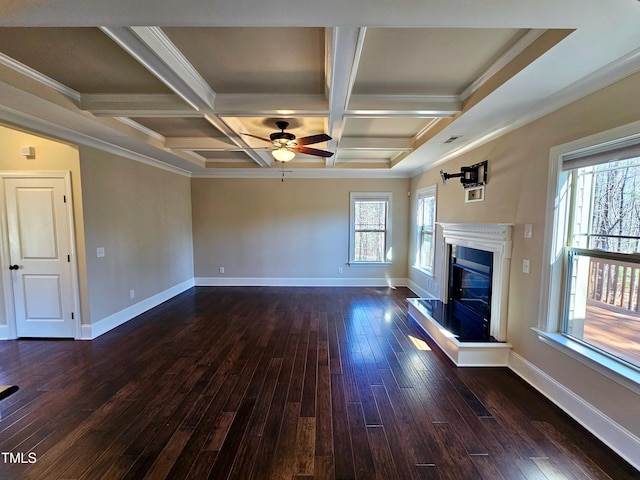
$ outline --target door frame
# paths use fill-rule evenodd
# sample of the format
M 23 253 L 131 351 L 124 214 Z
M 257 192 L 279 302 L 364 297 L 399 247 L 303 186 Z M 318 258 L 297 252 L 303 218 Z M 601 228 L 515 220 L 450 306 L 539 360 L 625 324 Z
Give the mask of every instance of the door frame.
M 17 339 L 17 330 L 13 283 L 11 274 L 9 270 L 10 260 L 8 225 L 6 206 L 5 178 L 22 178 L 33 179 L 42 178 L 47 179 L 55 178 L 64 180 L 69 230 L 67 234 L 69 238 L 72 300 L 72 306 L 74 313 L 75 330 L 74 339 L 81 339 L 81 319 L 77 256 L 75 230 L 71 176 L 71 171 L 36 171 L 0 171 L 0 234 L 2 238 L 0 250 L 0 265 L 5 307 L 6 331 L 2 332 L 3 325 L 0 325 L 0 339 Z

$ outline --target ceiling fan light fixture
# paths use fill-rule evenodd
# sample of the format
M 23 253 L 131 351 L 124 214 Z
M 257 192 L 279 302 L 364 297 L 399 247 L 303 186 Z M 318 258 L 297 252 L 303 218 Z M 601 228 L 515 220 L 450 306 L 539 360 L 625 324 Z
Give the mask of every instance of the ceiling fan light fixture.
M 295 152 L 290 150 L 285 147 L 281 147 L 276 149 L 271 152 L 275 160 L 282 162 L 287 162 L 291 160 L 295 157 Z

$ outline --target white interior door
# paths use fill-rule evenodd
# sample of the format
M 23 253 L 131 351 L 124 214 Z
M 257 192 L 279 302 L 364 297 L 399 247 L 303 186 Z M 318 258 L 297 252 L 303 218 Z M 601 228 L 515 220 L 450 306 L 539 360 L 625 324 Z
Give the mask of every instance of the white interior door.
M 76 321 L 72 312 L 73 298 L 70 257 L 71 245 L 68 212 L 66 205 L 66 184 L 64 178 L 5 178 L 4 184 L 5 188 L 10 257 L 10 266 L 13 289 L 17 337 L 52 337 L 73 338 L 77 335 Z

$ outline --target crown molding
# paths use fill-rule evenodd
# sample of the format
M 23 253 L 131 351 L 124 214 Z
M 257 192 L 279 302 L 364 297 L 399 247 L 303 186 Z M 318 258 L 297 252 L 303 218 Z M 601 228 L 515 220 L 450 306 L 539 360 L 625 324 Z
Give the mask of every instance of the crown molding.
M 79 104 L 81 100 L 81 95 L 80 93 L 45 75 L 15 60 L 0 52 L 0 64 L 6 66 L 27 77 L 70 98 L 75 102 Z
M 284 170 L 277 168 L 254 168 L 234 169 L 223 168 L 208 172 L 200 172 L 191 174 L 192 178 L 283 178 L 284 173 L 284 180 L 310 178 L 317 179 L 321 178 L 332 179 L 338 178 L 357 179 L 406 179 L 410 178 L 407 172 L 394 172 L 388 169 L 367 169 L 319 168 Z
M 541 118 L 572 103 L 631 75 L 640 72 L 640 49 L 636 49 L 588 75 L 556 92 L 543 101 L 537 103 L 537 108 L 529 109 L 527 113 L 517 118 L 513 119 L 504 126 L 490 131 L 455 150 L 437 159 L 428 165 L 411 171 L 410 176 L 414 177 L 434 168 L 439 165 L 460 156 L 525 125 Z

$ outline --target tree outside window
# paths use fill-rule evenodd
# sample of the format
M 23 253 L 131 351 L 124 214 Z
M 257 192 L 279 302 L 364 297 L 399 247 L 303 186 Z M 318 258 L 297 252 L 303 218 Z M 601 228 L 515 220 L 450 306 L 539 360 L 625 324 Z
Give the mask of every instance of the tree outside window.
M 624 361 L 640 367 L 640 254 L 640 158 L 627 158 L 571 169 L 572 199 L 570 233 L 568 240 L 567 287 L 563 333 Z
M 391 259 L 390 228 L 390 211 L 391 193 L 357 193 L 353 192 L 351 196 L 351 210 L 350 261 L 354 263 L 388 263 Z
M 416 255 L 414 265 L 417 268 L 424 271 L 429 274 L 433 273 L 435 241 L 434 239 L 435 229 L 436 203 L 436 185 L 419 190 L 417 193 L 416 226 Z

